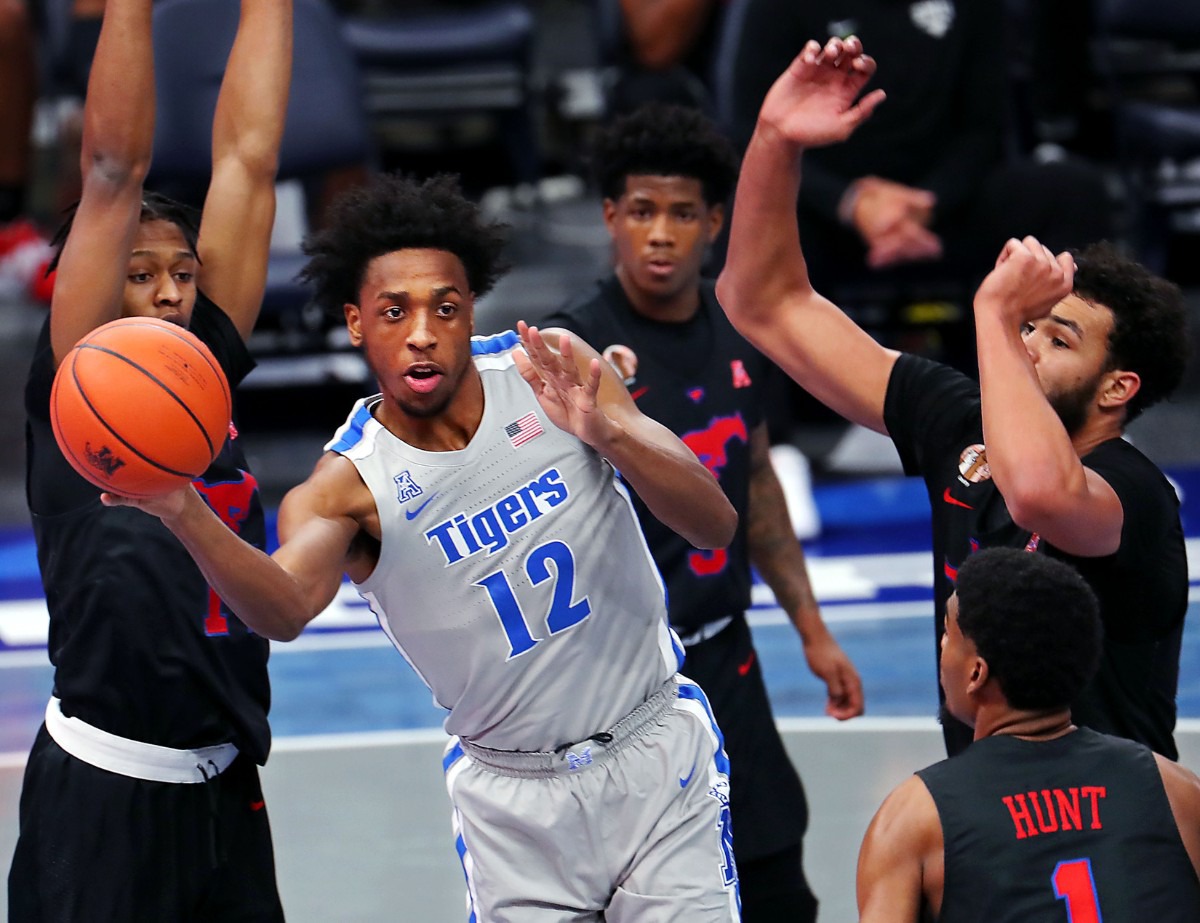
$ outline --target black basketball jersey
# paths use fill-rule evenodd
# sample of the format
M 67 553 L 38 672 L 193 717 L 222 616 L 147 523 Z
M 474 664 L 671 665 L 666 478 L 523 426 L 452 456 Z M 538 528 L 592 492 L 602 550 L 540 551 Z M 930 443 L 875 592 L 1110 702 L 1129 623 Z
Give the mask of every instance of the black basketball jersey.
M 889 382 L 884 419 L 908 474 L 924 478 L 932 511 L 937 639 L 943 632 L 945 604 L 953 590 L 957 569 L 973 551 L 989 547 L 1016 547 L 1051 555 L 1074 566 L 1094 590 L 1100 603 L 1105 636 L 1100 670 L 1072 707 L 1075 723 L 1146 744 L 1171 759 L 1178 758 L 1173 736 L 1180 651 L 1188 589 L 1187 562 L 1177 496 L 1162 473 L 1132 445 L 1120 438 L 1101 443 L 1081 461 L 1102 476 L 1119 496 L 1125 516 L 1120 548 L 1114 555 L 1092 558 L 1070 555 L 1013 522 L 988 469 L 983 436 L 979 384 L 951 367 L 906 354 L 898 359 Z M 957 722 L 964 746 L 970 739 L 969 730 Z
M 750 604 L 750 571 L 746 534 L 750 465 L 749 441 L 752 430 L 762 422 L 762 403 L 768 363 L 730 324 L 716 299 L 712 281 L 701 282 L 700 308 L 690 321 L 670 324 L 649 319 L 635 312 L 616 277 L 612 275 L 565 308 L 545 320 L 544 327 L 559 326 L 572 331 L 600 352 L 617 343 L 631 348 L 638 357 L 636 375 L 626 383 L 640 410 L 678 435 L 716 477 L 735 509 L 742 513 L 733 542 L 724 550 L 700 551 L 655 518 L 635 493 L 634 502 L 646 538 L 667 585 L 670 622 L 683 635 L 708 622 L 747 609 Z
M 119 736 L 173 748 L 193 748 L 231 741 L 261 764 L 269 753 L 267 641 L 249 631 L 212 591 L 184 547 L 156 517 L 131 508 L 105 508 L 99 501 L 99 490 L 77 474 L 60 452 L 49 421 L 49 397 L 55 371 L 48 321 L 42 330 L 26 386 L 26 485 L 49 616 L 49 657 L 55 668 L 54 694 L 62 700 L 62 713 Z M 225 524 L 254 546 L 265 549 L 265 523 L 259 492 L 232 427 L 215 463 L 193 484 Z M 234 389 L 254 366 L 242 339 L 225 313 L 199 294 L 190 328 L 212 351 Z
M 1194 923 L 1200 919 L 1200 883 L 1180 837 L 1152 751 L 1141 745 L 1082 728 L 1055 740 L 1034 742 L 1003 735 L 978 740 L 961 754 L 917 773 L 935 801 L 944 836 L 945 882 L 940 923 L 1148 923 Z

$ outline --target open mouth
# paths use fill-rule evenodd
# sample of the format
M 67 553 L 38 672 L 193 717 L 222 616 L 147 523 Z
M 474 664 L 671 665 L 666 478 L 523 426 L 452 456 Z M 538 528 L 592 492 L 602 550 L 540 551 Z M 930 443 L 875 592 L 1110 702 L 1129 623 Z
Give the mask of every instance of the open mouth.
M 443 377 L 443 373 L 434 368 L 417 366 L 409 369 L 405 374 L 404 378 L 409 387 L 417 393 L 427 393 L 435 389 Z

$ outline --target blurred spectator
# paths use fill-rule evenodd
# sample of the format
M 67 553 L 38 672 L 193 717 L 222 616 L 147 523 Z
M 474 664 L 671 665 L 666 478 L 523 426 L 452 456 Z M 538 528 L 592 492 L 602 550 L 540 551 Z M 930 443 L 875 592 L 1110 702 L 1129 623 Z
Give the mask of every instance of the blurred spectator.
M 728 0 L 619 0 L 620 20 L 619 46 L 616 50 L 618 77 L 610 92 L 609 107 L 614 114 L 629 112 L 648 102 L 660 102 L 696 107 L 712 113 L 710 73 L 721 17 Z M 614 3 L 618 0 L 600 0 Z
M 0 155 L 0 297 L 34 297 L 48 302 L 49 290 L 43 278 L 51 253 L 45 237 L 28 216 L 28 199 L 32 168 L 31 130 L 37 87 L 34 28 L 26 0 L 0 0 Z
M 807 40 L 857 34 L 881 63 L 876 85 L 887 91 L 887 99 L 871 120 L 845 144 L 812 152 L 807 158 L 799 206 L 801 234 L 815 286 L 836 296 L 842 284 L 862 280 L 864 267 L 902 284 L 931 279 L 954 282 L 965 295 L 988 270 L 1005 239 L 1033 234 L 1056 252 L 1112 236 L 1112 206 L 1098 170 L 1069 161 L 1044 163 L 1016 155 L 1008 132 L 1011 103 L 1005 42 L 1005 4 L 939 0 L 821 0 L 748 0 L 729 87 L 733 135 L 743 145 L 749 138 L 764 94 Z

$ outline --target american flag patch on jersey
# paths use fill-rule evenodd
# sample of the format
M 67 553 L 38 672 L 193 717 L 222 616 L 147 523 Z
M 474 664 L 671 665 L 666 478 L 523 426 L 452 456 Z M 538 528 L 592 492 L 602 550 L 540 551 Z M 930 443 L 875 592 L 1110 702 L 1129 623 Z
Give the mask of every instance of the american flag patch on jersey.
M 505 432 L 514 447 L 518 447 L 542 434 L 543 430 L 535 412 L 531 412 L 506 426 Z

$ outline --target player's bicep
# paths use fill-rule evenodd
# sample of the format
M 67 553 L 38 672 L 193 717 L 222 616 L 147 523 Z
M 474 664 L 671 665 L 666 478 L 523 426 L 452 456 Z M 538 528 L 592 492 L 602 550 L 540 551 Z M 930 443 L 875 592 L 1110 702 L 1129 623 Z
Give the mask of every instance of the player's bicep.
M 740 333 L 816 399 L 847 419 L 880 432 L 886 432 L 884 421 L 884 404 L 889 376 L 899 354 L 882 346 L 830 301 L 810 289 L 805 295 L 786 298 L 771 310 L 730 316 Z
M 278 516 L 279 549 L 271 556 L 295 580 L 315 614 L 326 607 L 333 599 L 340 587 L 355 540 L 361 530 L 348 502 L 348 497 L 339 487 L 340 478 L 321 475 L 321 465 L 309 480 L 289 492 L 281 504 Z
M 271 235 L 275 213 L 275 186 L 234 158 L 216 164 L 202 215 L 198 244 L 201 263 L 198 282 L 201 290 L 227 313 L 244 340 L 248 338 L 257 320 L 265 290 Z
M 57 266 L 51 312 L 51 342 L 57 365 L 80 339 L 97 327 L 120 316 L 133 242 L 139 224 L 141 204 L 141 184 L 109 182 L 106 178 L 89 176 Z
M 1120 547 L 1125 518 L 1124 505 L 1113 487 L 1101 474 L 1082 465 L 1083 489 L 1070 494 L 1060 492 L 1050 495 L 1044 508 L 1021 516 L 1019 522 L 1025 528 L 1038 533 L 1043 539 L 1066 553 L 1084 557 L 1100 557 L 1115 554 Z
M 857 897 L 861 923 L 918 923 L 923 902 L 928 897 L 936 910 L 940 909 L 942 883 L 927 880 L 929 867 L 940 864 L 942 847 L 940 827 L 935 806 L 927 790 L 918 778 L 911 777 L 888 796 L 870 823 L 860 850 L 857 871 Z

